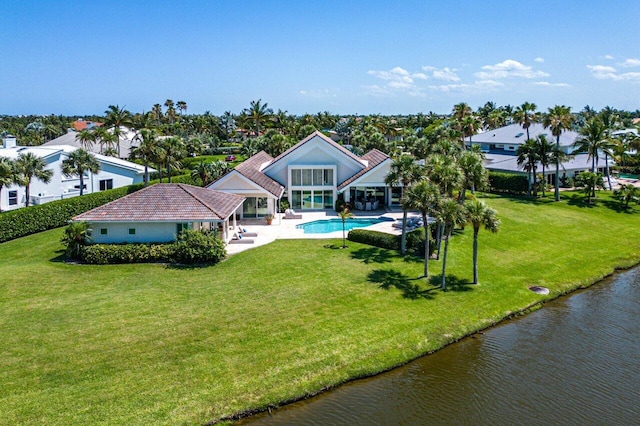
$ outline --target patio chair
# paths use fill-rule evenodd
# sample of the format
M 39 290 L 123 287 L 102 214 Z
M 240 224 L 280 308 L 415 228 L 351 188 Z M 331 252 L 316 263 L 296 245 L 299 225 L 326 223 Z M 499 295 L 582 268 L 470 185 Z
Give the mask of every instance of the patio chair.
M 300 214 L 296 214 L 294 210 L 292 209 L 286 209 L 285 212 L 284 219 L 302 219 L 302 215 Z
M 239 235 L 242 235 L 243 239 L 245 237 L 256 237 L 259 235 L 255 232 L 248 232 L 246 228 L 245 228 L 240 225 L 237 226 Z
M 232 238 L 228 243 L 229 244 L 253 244 L 254 240 L 250 238 L 244 238 L 242 234 L 237 234 L 235 232 Z

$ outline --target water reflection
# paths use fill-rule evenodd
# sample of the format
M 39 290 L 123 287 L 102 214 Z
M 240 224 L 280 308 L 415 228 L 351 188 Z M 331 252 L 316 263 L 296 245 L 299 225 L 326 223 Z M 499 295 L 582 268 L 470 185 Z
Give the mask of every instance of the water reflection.
M 614 425 L 640 424 L 640 268 L 635 268 L 591 288 L 554 302 L 527 316 L 513 320 L 479 335 L 467 339 L 391 372 L 372 378 L 350 383 L 324 395 L 279 409 L 271 415 L 265 414 L 245 420 L 243 424 L 264 425 L 370 425 L 466 424 L 509 425 L 513 424 Z

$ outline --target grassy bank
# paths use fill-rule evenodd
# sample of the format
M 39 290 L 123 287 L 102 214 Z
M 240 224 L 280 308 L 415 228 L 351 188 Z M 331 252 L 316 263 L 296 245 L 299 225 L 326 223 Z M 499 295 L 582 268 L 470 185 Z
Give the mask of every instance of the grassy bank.
M 392 252 L 350 242 L 347 250 L 338 249 L 342 240 L 312 240 L 282 241 L 241 253 L 212 268 L 178 269 L 155 265 L 78 266 L 61 263 L 60 229 L 0 244 L 0 336 L 0 423 L 95 424 L 199 424 L 317 391 L 352 378 L 388 369 L 495 322 L 526 307 L 596 281 L 617 267 L 628 266 L 640 261 L 640 208 L 621 213 L 605 195 L 596 207 L 584 207 L 578 195 L 568 194 L 562 203 L 491 197 L 486 201 L 497 209 L 504 225 L 497 236 L 480 231 L 480 286 L 463 284 L 471 279 L 471 228 L 459 233 L 450 245 L 450 273 L 456 284 L 445 294 L 419 277 L 423 266 L 419 259 L 402 258 Z M 532 284 L 551 288 L 550 296 L 541 296 L 526 290 Z M 441 263 L 433 261 L 432 272 L 437 274 Z

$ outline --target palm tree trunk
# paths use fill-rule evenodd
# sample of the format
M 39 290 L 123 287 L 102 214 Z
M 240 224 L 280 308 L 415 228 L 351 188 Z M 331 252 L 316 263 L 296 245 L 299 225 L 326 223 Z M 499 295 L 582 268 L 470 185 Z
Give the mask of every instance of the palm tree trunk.
M 406 235 L 407 215 L 407 210 L 403 208 L 403 220 L 402 224 L 401 245 L 401 254 L 404 255 L 406 251 Z
M 609 190 L 612 190 L 612 188 L 609 170 L 608 157 L 608 155 L 605 151 L 605 173 L 607 174 L 607 178 L 608 182 Z
M 148 163 L 145 162 L 145 185 L 144 185 L 145 187 L 148 186 L 149 182 L 149 176 L 148 167 Z
M 84 180 L 83 174 L 84 174 L 82 170 L 79 170 L 80 186 L 80 196 L 84 195 L 83 194 Z
M 167 171 L 168 179 L 168 183 L 171 183 L 172 172 L 171 165 L 167 165 Z
M 447 232 L 447 236 L 445 241 L 445 245 L 443 257 L 443 266 L 442 271 L 441 286 L 442 290 L 446 290 L 446 270 L 447 258 L 448 248 L 451 231 L 451 229 L 450 228 Z M 452 226 L 449 227 L 452 228 Z
M 557 155 L 556 156 L 555 163 L 556 167 L 554 183 L 555 183 L 554 188 L 554 193 L 555 201 L 560 201 L 559 190 L 559 159 Z M 560 151 L 559 150 L 559 140 L 560 136 L 558 134 L 556 141 L 556 152 Z
M 475 229 L 474 229 L 473 252 L 473 284 L 477 284 L 478 282 L 478 239 L 479 227 Z
M 543 179 L 542 184 L 542 197 L 545 197 L 546 178 L 545 171 L 545 166 L 543 162 L 542 167 L 542 175 Z
M 424 257 L 424 277 L 428 277 L 428 270 L 429 248 L 429 228 L 427 220 L 427 214 L 425 213 L 421 216 L 423 217 L 423 221 L 425 233 L 424 250 L 425 250 Z
M 436 230 L 437 238 L 436 244 L 437 246 L 437 251 L 436 260 L 440 260 L 440 256 L 442 239 L 442 238 L 444 231 L 443 227 L 441 222 L 439 222 L 438 221 Z
M 29 206 L 30 198 L 30 183 L 31 179 L 26 180 L 25 193 L 26 198 L 25 203 L 25 207 L 27 207 Z

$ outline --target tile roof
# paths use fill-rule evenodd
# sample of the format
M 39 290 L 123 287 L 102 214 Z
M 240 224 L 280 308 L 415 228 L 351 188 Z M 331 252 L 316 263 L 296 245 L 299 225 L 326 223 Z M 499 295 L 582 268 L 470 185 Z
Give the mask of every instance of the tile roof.
M 524 144 L 526 141 L 526 131 L 520 124 L 512 124 L 507 126 L 473 135 L 472 139 L 472 143 L 476 144 L 480 143 L 499 144 Z M 530 138 L 534 138 L 543 133 L 550 142 L 555 142 L 556 138 L 552 134 L 551 130 L 536 122 L 531 124 L 529 128 Z M 572 146 L 579 134 L 571 130 L 566 130 L 561 133 L 560 140 L 560 146 Z
M 230 216 L 244 202 L 245 197 L 234 194 L 182 184 L 155 184 L 74 217 L 73 221 L 106 222 L 131 222 L 223 220 Z
M 266 163 L 271 163 L 274 159 L 264 151 L 262 151 L 257 154 L 244 161 L 235 168 L 236 171 L 245 177 L 263 188 L 278 198 L 280 198 L 284 191 L 284 187 L 280 184 L 262 172 L 262 166 Z
M 274 159 L 269 166 L 270 167 L 303 145 L 311 140 L 316 136 L 322 139 L 330 145 L 343 153 L 357 162 L 362 164 L 362 159 L 360 158 L 344 147 L 318 131 L 314 132 L 283 153 Z
M 366 160 L 368 163 L 367 167 L 346 180 L 338 186 L 338 190 L 341 190 L 357 179 L 376 167 L 381 163 L 390 158 L 388 155 L 376 149 L 374 149 L 362 156 L 362 160 Z

